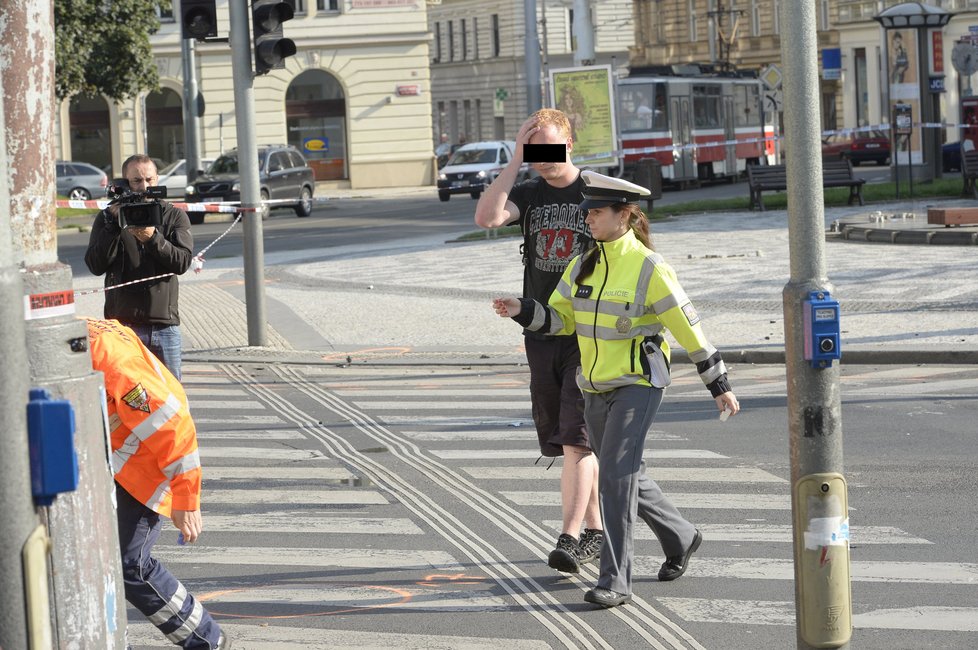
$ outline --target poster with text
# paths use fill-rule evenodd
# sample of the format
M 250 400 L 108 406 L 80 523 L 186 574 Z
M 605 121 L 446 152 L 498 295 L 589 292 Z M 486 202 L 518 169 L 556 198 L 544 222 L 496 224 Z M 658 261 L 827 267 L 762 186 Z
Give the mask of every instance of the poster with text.
M 910 106 L 914 120 L 919 122 L 920 108 L 920 88 L 917 31 L 914 27 L 904 29 L 891 29 L 886 32 L 889 89 L 890 95 L 890 110 L 891 120 L 897 104 L 905 104 Z M 920 128 L 915 126 L 909 136 L 897 136 L 894 140 L 894 153 L 892 160 L 894 164 L 907 164 L 909 155 L 910 164 L 922 164 L 922 145 Z
M 589 167 L 609 167 L 618 165 L 616 127 L 611 67 L 606 65 L 552 70 L 550 74 L 551 104 L 566 114 L 571 123 L 573 142 L 572 159 L 574 163 Z

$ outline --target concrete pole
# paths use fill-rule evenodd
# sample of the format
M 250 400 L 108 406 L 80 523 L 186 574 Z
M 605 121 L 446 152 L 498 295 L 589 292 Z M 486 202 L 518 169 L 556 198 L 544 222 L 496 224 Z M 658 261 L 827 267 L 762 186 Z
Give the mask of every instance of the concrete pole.
M 525 35 L 525 68 L 527 92 L 527 114 L 531 114 L 542 108 L 541 60 L 540 45 L 537 26 L 537 0 L 525 0 L 524 7 Z
M 21 552 L 30 532 L 38 526 L 39 520 L 35 513 L 31 496 L 26 416 L 26 407 L 29 388 L 25 340 L 22 279 L 20 270 L 14 260 L 15 254 L 11 237 L 11 224 L 9 206 L 8 179 L 5 175 L 0 180 L 0 357 L 3 361 L 0 371 L 0 460 L 0 500 L 3 504 L 4 522 L 0 529 L 0 593 L 4 594 L 0 615 L 0 648 L 28 648 L 25 590 Z M 7 170 L 5 129 L 0 129 L 0 170 Z M 3 124 L 3 103 L 0 101 L 0 124 Z M 0 75 L 0 94 L 3 80 Z
M 184 93 L 184 134 L 187 184 L 195 181 L 200 164 L 200 130 L 197 99 L 199 94 L 195 62 L 195 39 L 182 39 L 181 46 L 183 69 Z
M 811 291 L 831 289 L 825 274 L 824 251 L 825 234 L 819 108 L 819 88 L 815 3 L 805 0 L 787 0 L 781 3 L 781 54 L 784 67 L 784 87 L 786 148 L 793 154 L 787 160 L 790 279 L 783 291 L 791 480 L 795 487 L 801 478 L 818 473 L 843 472 L 843 449 L 838 362 L 825 369 L 816 369 L 804 360 L 803 304 Z M 808 615 L 801 604 L 803 600 L 824 602 L 832 597 L 825 593 L 827 581 L 803 580 L 803 563 L 807 557 L 798 541 L 805 533 L 804 521 L 799 527 L 797 515 L 808 503 L 792 489 L 792 500 L 795 543 L 794 548 L 797 648 L 802 649 L 815 648 L 802 638 L 802 626 Z M 835 602 L 846 608 L 845 617 L 851 616 L 850 602 Z M 847 635 L 845 644 L 819 647 L 849 647 Z M 845 553 L 846 577 L 848 582 L 848 557 Z
M 594 27 L 592 21 L 590 0 L 574 0 L 573 8 L 574 8 L 573 30 L 576 40 L 576 47 L 574 53 L 574 60 L 575 66 L 584 66 L 593 65 L 595 61 L 594 40 Z
M 254 108 L 253 77 L 251 52 L 252 38 L 249 26 L 249 4 L 247 0 L 231 0 L 229 4 L 230 22 L 230 38 L 232 50 L 232 71 L 234 90 L 238 158 L 241 185 L 241 206 L 245 208 L 257 208 L 260 204 L 260 195 Z M 252 346 L 265 346 L 267 341 L 264 285 L 264 265 L 262 223 L 260 212 L 246 212 L 244 216 L 244 263 L 248 342 Z
M 9 188 L 9 211 L 15 263 L 23 268 L 23 293 L 38 302 L 24 314 L 30 386 L 48 389 L 54 399 L 67 399 L 75 406 L 75 441 L 80 477 L 78 490 L 58 496 L 50 507 L 40 509 L 52 541 L 51 558 L 55 647 L 122 648 L 125 616 L 113 487 L 103 413 L 99 406 L 103 392 L 101 375 L 92 370 L 85 323 L 75 318 L 71 269 L 57 260 L 55 198 L 54 39 L 52 0 L 0 0 L 0 22 L 4 27 L 4 45 L 0 53 L 7 166 L 3 168 Z M 3 433 L 27 435 L 24 429 Z M 19 366 L 4 359 L 4 368 Z M 6 648 L 26 648 L 13 642 Z M 8 343 L 24 345 L 24 339 Z

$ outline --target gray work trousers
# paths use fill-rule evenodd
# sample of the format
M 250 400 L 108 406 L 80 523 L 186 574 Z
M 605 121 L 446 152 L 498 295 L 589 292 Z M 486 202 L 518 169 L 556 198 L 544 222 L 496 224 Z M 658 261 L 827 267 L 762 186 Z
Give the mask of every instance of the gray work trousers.
M 632 385 L 601 393 L 585 393 L 585 418 L 593 448 L 599 459 L 599 501 L 606 540 L 601 551 L 598 587 L 626 594 L 631 594 L 634 547 L 633 538 L 636 515 L 646 522 L 655 534 L 666 557 L 682 555 L 691 544 L 695 535 L 695 527 L 682 516 L 653 480 L 646 475 L 643 457 L 645 439 L 663 397 L 663 390 L 648 386 Z

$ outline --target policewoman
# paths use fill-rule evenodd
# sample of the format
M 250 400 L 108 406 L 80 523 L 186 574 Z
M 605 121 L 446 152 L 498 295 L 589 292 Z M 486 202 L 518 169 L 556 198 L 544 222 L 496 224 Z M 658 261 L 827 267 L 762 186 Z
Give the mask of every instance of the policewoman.
M 583 171 L 584 200 L 581 206 L 597 246 L 571 261 L 546 306 L 528 298 L 495 298 L 492 305 L 499 316 L 512 318 L 527 329 L 556 334 L 577 333 L 582 365 L 577 381 L 585 396 L 585 418 L 599 462 L 599 498 L 606 540 L 600 557 L 600 575 L 597 586 L 586 593 L 584 600 L 607 608 L 631 601 L 634 525 L 639 517 L 654 531 L 666 557 L 658 575 L 660 582 L 680 578 L 702 539 L 698 530 L 684 518 L 645 471 L 643 456 L 645 439 L 670 380 L 669 368 L 670 348 L 663 335 L 665 328 L 688 353 L 721 413 L 737 414 L 740 404 L 730 388 L 722 357 L 703 334 L 698 316 L 670 266 L 651 247 L 647 219 L 636 203 L 649 189 L 590 171 Z

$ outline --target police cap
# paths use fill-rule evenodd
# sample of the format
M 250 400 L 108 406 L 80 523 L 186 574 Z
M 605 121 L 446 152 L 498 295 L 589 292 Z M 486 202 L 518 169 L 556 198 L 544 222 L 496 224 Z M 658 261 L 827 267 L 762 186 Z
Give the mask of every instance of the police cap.
M 585 212 L 593 208 L 603 207 L 619 203 L 634 203 L 651 194 L 650 190 L 636 184 L 620 179 L 603 175 L 590 170 L 585 170 L 581 174 L 585 184 L 584 192 L 584 200 L 580 205 L 580 209 Z

